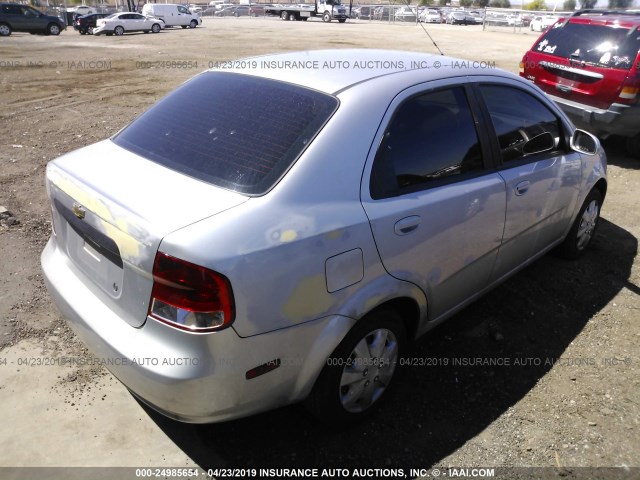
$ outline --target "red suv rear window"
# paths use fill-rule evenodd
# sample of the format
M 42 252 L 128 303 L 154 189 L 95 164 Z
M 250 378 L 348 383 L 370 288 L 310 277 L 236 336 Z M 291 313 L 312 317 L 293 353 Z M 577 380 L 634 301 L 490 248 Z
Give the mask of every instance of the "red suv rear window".
M 590 65 L 607 68 L 630 69 L 634 62 L 640 48 L 640 31 L 636 28 L 625 28 L 618 26 L 611 26 L 577 23 L 572 23 L 550 29 L 537 43 L 531 50 L 558 57 L 570 59 Z

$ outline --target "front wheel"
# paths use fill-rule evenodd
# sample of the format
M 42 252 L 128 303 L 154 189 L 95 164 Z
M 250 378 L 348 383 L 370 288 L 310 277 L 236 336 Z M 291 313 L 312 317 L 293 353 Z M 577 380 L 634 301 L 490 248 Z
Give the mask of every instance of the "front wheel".
M 322 21 L 326 23 L 332 22 L 331 21 L 331 14 L 328 12 L 324 12 L 323 16 L 322 17 Z
M 569 259 L 575 259 L 579 257 L 584 253 L 594 237 L 600 216 L 600 211 L 602 204 L 602 195 L 600 191 L 594 188 L 587 196 L 572 227 L 563 243 L 558 248 L 558 253 L 562 256 Z
M 189 23 L 189 28 L 193 29 L 197 27 L 198 23 L 196 20 L 191 20 L 190 25 Z
M 406 342 L 406 333 L 401 319 L 395 311 L 385 309 L 372 312 L 357 323 L 332 353 L 320 375 L 307 402 L 308 406 L 315 415 L 336 425 L 345 425 L 357 422 L 372 414 L 380 404 L 390 387 Z
M 161 31 L 161 27 L 160 24 L 156 24 L 158 23 L 154 24 L 153 24 L 151 29 L 152 33 L 159 33 Z
M 59 25 L 52 23 L 47 26 L 46 33 L 48 35 L 52 35 L 56 36 L 60 34 L 60 29 Z

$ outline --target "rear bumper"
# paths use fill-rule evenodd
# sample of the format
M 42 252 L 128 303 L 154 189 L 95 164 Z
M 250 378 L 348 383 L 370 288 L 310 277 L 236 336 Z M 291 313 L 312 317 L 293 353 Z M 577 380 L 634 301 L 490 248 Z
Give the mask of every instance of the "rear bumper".
M 551 95 L 549 95 L 562 109 L 569 117 L 577 127 L 587 130 L 600 137 L 605 138 L 611 135 L 618 135 L 630 137 L 640 134 L 640 104 L 628 105 L 614 103 L 607 109 L 598 109 L 582 104 Z
M 50 294 L 76 334 L 95 356 L 94 363 L 103 365 L 139 398 L 161 413 L 174 419 L 191 423 L 205 423 L 234 419 L 289 404 L 302 399 L 308 395 L 327 358 L 355 322 L 345 317 L 328 317 L 289 328 L 246 338 L 240 338 L 232 328 L 209 334 L 194 334 L 178 330 L 148 317 L 143 327 L 134 328 L 117 316 L 91 287 L 89 283 L 60 249 L 54 239 L 50 239 L 42 254 L 41 260 L 45 281 Z M 280 367 L 250 380 L 245 379 L 246 371 L 279 358 Z

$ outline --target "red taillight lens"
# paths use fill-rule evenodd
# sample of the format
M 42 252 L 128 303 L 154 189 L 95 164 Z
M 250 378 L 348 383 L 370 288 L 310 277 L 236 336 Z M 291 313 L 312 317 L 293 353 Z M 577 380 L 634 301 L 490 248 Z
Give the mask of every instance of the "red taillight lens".
M 154 281 L 149 309 L 149 315 L 159 320 L 181 329 L 197 332 L 208 332 L 225 328 L 233 322 L 235 313 L 233 296 L 231 286 L 227 278 L 220 274 L 206 268 L 177 258 L 158 251 L 156 255 L 153 270 L 153 277 Z

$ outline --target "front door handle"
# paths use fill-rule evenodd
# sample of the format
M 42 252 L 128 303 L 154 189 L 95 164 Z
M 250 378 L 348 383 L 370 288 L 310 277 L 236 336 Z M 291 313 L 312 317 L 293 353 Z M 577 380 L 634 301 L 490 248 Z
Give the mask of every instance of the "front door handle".
M 397 235 L 406 235 L 417 229 L 422 219 L 418 216 L 410 216 L 402 219 L 396 222 L 394 226 L 394 230 Z
M 524 195 L 528 191 L 530 186 L 530 182 L 528 181 L 524 181 L 519 183 L 515 186 L 515 195 L 520 196 Z

